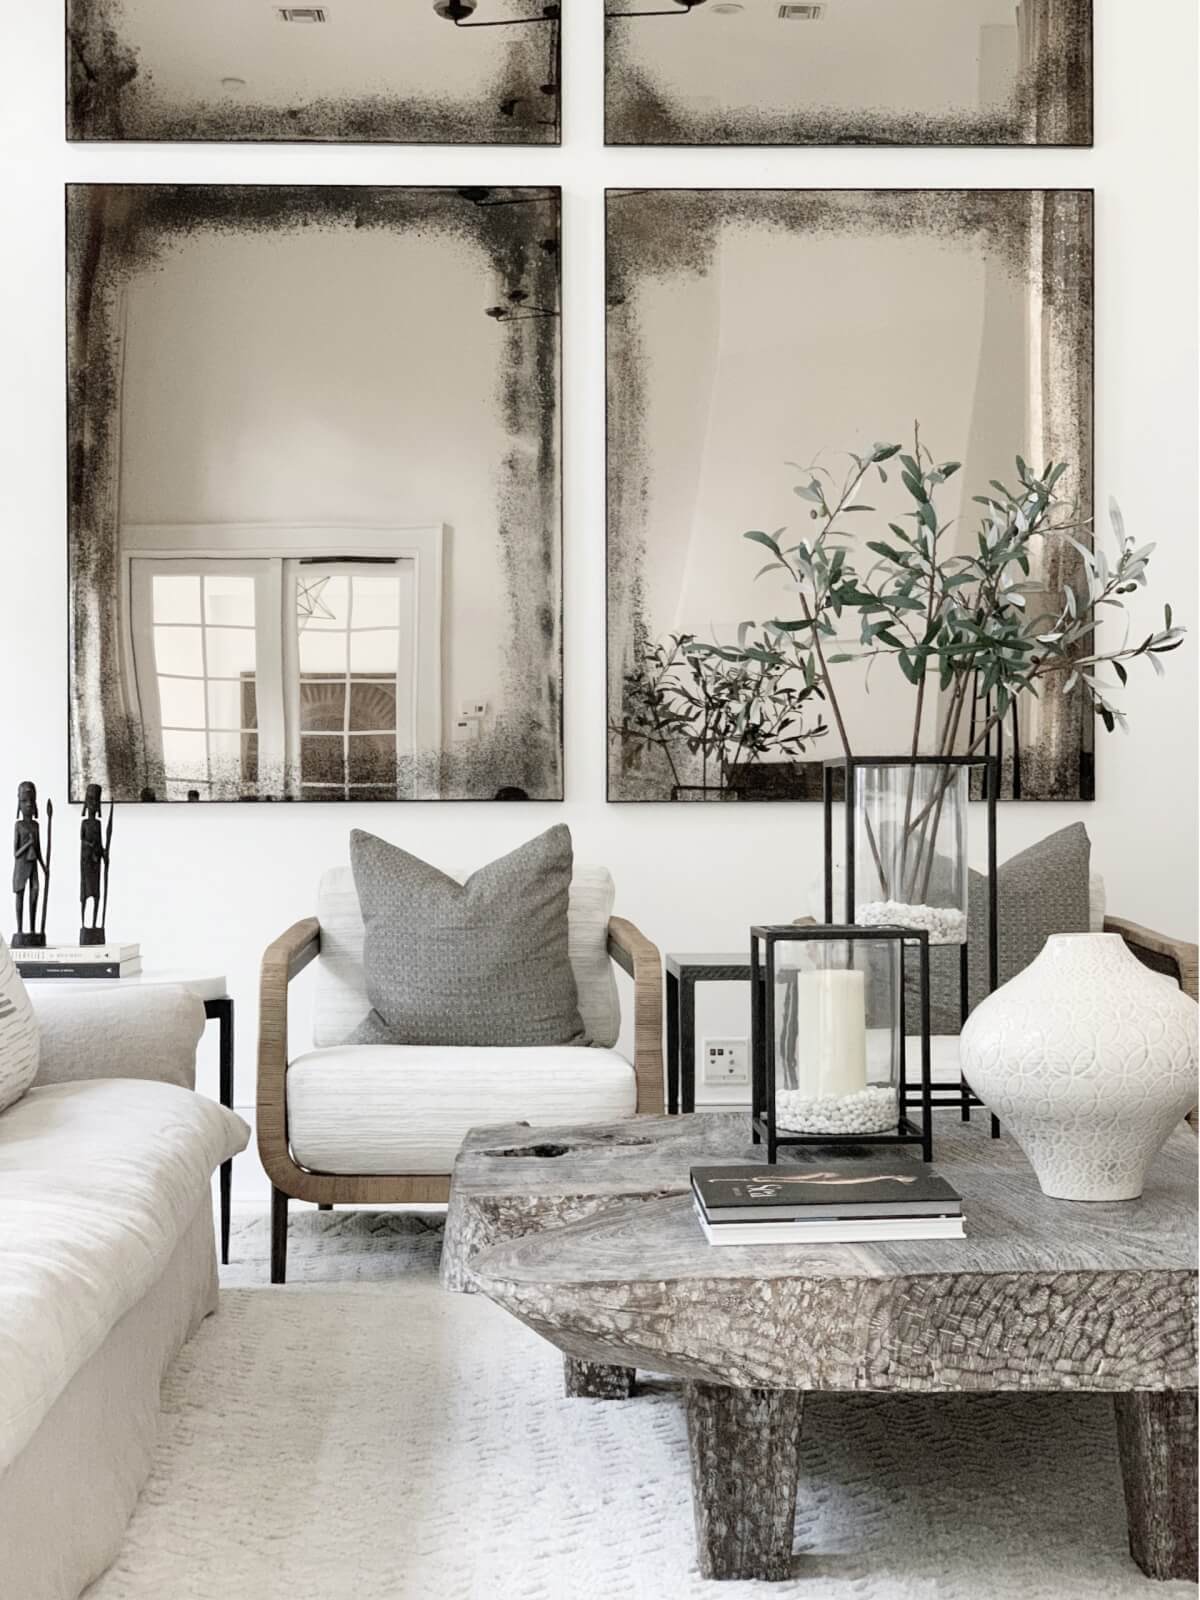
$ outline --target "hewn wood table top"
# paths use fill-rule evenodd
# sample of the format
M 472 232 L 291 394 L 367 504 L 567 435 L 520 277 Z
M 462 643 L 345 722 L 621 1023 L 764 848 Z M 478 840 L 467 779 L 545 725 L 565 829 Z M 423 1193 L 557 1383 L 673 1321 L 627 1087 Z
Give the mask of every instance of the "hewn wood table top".
M 663 1371 L 729 1385 L 811 1389 L 1092 1389 L 1114 1391 L 1195 1387 L 1196 1204 L 1197 1144 L 1183 1127 L 1167 1143 L 1138 1202 L 1089 1204 L 1054 1201 L 1043 1196 L 1028 1164 L 1012 1140 L 991 1141 L 981 1118 L 969 1125 L 939 1123 L 935 1165 L 963 1194 L 968 1236 L 962 1240 L 825 1247 L 719 1247 L 707 1245 L 685 1196 L 621 1206 L 568 1225 L 495 1245 L 472 1261 L 477 1286 L 576 1359 Z M 689 1118 L 706 1160 L 747 1160 L 743 1142 L 733 1149 L 733 1118 Z M 605 1157 L 590 1153 L 617 1187 L 661 1171 L 654 1154 L 609 1147 Z M 819 1152 L 806 1149 L 798 1157 L 819 1161 Z

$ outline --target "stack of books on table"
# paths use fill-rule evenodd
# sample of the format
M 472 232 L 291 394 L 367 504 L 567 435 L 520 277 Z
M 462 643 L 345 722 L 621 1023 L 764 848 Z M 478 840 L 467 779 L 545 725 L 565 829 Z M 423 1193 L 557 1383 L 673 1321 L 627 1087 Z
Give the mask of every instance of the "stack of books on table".
M 17 949 L 11 952 L 21 979 L 115 979 L 135 976 L 142 971 L 140 944 L 113 944 L 82 946 L 50 946 L 40 949 Z
M 904 1154 L 876 1154 L 845 1160 L 820 1158 L 801 1164 L 696 1167 L 691 1170 L 692 1196 L 699 1223 L 711 1245 L 832 1244 L 959 1238 L 965 1235 L 961 1199 L 949 1183 L 928 1166 Z

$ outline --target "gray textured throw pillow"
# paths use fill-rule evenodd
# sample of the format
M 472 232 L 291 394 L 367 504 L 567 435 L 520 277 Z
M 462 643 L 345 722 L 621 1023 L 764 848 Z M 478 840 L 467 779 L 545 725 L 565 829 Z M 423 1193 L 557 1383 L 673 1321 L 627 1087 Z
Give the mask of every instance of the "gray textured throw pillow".
M 1061 933 L 1087 933 L 1090 927 L 1090 841 L 1084 824 L 1076 823 L 1056 832 L 1009 859 L 998 868 L 999 939 L 999 980 L 1005 984 L 1037 958 L 1050 936 Z M 961 1024 L 958 947 L 931 947 L 931 1024 L 933 1034 L 958 1034 Z M 969 1003 L 972 1010 L 986 997 L 988 968 L 988 885 L 986 875 L 971 871 L 969 885 Z M 914 972 L 909 970 L 906 1001 L 909 1016 L 919 1017 L 919 1001 Z
M 568 899 L 574 864 L 569 828 L 560 825 L 476 872 L 463 885 L 416 857 L 361 830 L 351 833 L 351 862 L 365 928 L 364 961 L 366 988 L 373 1010 L 346 1043 L 528 1047 L 587 1043 L 568 951 Z

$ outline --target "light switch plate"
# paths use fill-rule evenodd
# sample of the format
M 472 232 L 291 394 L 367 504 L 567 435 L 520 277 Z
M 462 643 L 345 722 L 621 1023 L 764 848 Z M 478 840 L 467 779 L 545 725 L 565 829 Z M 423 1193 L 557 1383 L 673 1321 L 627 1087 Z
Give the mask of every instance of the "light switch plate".
M 713 1086 L 748 1086 L 750 1082 L 748 1040 L 744 1038 L 705 1039 L 703 1047 L 702 1060 L 703 1083 Z

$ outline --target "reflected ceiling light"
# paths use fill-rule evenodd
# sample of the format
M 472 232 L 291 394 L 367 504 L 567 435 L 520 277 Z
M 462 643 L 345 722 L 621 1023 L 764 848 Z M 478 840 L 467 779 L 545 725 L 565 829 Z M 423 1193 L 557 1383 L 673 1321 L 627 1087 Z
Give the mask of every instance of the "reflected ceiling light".
M 674 8 L 643 11 L 606 11 L 605 15 L 606 19 L 675 16 L 686 16 L 699 6 L 704 4 L 707 0 L 674 0 Z
M 434 9 L 437 15 L 452 22 L 459 27 L 503 27 L 560 21 L 561 4 L 547 4 L 542 7 L 540 15 L 491 21 L 469 21 L 478 8 L 478 0 L 435 0 Z

